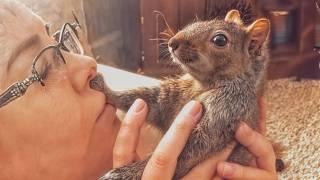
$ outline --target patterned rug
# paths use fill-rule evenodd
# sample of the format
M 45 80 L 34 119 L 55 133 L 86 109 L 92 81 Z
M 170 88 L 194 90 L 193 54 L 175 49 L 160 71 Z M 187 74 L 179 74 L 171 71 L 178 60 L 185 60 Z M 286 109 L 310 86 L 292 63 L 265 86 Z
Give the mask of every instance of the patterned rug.
M 300 82 L 288 79 L 282 79 L 280 80 L 269 81 L 268 87 L 266 92 L 267 120 L 267 132 L 268 136 L 285 146 L 284 156 L 282 157 L 287 167 L 283 172 L 279 174 L 279 179 L 294 180 L 313 180 L 320 179 L 320 81 L 304 80 Z

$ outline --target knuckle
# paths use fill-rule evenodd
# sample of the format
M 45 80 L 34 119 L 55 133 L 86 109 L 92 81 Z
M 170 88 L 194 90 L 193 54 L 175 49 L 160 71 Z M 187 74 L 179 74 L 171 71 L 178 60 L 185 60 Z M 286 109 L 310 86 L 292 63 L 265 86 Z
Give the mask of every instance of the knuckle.
M 185 131 L 191 129 L 191 125 L 189 123 L 183 122 L 179 121 L 181 122 L 177 122 L 175 125 L 175 129 L 178 131 Z
M 114 151 L 113 154 L 113 160 L 116 162 L 121 162 L 126 161 L 131 159 L 132 154 L 128 152 L 127 153 L 123 151 Z
M 129 130 L 133 129 L 137 129 L 139 128 L 139 124 L 137 120 L 136 122 L 136 119 L 132 117 L 133 118 L 125 118 L 123 122 L 122 123 L 121 128 Z
M 114 151 L 113 154 L 113 159 L 116 161 L 120 161 L 125 158 L 125 155 L 120 151 Z
M 247 139 L 245 143 L 243 144 L 246 146 L 250 146 L 254 145 L 254 144 L 257 140 L 257 134 L 255 132 L 251 131 L 247 131 L 243 134 L 243 138 L 244 137 Z
M 263 143 L 265 146 L 265 147 L 261 149 L 261 153 L 264 154 L 270 154 L 270 156 L 269 157 L 272 158 L 274 157 L 272 156 L 271 155 L 275 154 L 274 153 L 274 151 L 272 145 L 266 140 L 262 141 L 262 145 Z M 274 156 L 275 158 L 275 155 Z
M 274 149 L 271 143 L 270 142 L 270 141 L 263 137 L 263 142 L 266 146 L 265 150 L 269 152 L 273 152 L 274 155 Z
M 256 135 L 256 132 L 248 129 L 244 131 L 244 136 L 250 138 L 251 140 L 255 139 Z
M 260 152 L 256 155 L 264 157 L 267 156 L 273 160 L 274 158 L 275 160 L 275 155 L 274 150 L 271 143 L 263 136 L 259 134 L 258 134 L 256 138 L 256 142 L 260 145 L 259 151 Z M 258 142 L 259 141 L 261 142 Z
M 158 169 L 162 169 L 168 166 L 171 161 L 172 161 L 168 156 L 163 153 L 158 153 L 154 155 L 152 159 L 152 163 L 154 167 Z

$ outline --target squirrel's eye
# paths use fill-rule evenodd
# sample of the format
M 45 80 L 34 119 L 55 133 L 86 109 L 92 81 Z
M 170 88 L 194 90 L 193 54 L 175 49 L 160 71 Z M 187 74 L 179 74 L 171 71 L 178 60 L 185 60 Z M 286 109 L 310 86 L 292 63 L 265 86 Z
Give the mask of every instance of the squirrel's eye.
M 225 35 L 221 34 L 218 34 L 212 38 L 212 42 L 217 46 L 222 47 L 226 45 L 227 43 L 227 37 Z

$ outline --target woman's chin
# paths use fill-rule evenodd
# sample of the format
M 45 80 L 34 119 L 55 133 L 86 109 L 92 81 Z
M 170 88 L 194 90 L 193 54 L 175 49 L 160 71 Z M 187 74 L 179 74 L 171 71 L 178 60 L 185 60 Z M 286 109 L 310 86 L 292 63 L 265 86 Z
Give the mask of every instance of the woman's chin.
M 112 160 L 112 152 L 113 146 L 117 136 L 118 131 L 120 127 L 120 122 L 116 116 L 116 109 L 112 106 L 108 104 L 106 104 L 104 109 L 98 117 L 91 133 L 91 145 L 96 152 L 96 153 L 98 157 L 100 152 L 101 157 L 105 157 L 101 160 L 106 159 L 107 160 L 111 158 Z

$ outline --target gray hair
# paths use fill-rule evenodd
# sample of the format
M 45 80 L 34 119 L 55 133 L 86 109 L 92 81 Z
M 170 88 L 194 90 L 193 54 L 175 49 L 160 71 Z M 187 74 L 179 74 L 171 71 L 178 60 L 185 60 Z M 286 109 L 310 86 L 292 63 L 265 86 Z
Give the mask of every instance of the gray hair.
M 8 59 L 13 49 L 15 49 L 18 43 L 28 37 L 28 34 L 40 29 L 37 28 L 44 28 L 43 24 L 43 20 L 23 4 L 15 0 L 0 0 L 0 84 L 4 82 L 7 73 L 6 71 L 8 63 Z M 39 26 L 41 23 L 41 27 Z

